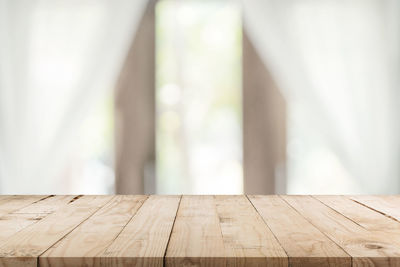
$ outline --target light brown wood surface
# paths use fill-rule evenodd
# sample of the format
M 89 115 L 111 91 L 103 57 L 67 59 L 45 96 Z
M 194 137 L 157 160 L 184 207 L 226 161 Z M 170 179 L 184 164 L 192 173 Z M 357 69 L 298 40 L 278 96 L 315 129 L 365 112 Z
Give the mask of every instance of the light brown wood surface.
M 145 202 L 142 207 L 102 255 L 101 264 L 109 266 L 162 266 L 169 239 L 174 223 L 181 196 L 150 196 Z
M 310 222 L 332 240 L 345 250 L 352 258 L 352 266 L 400 266 L 400 247 L 389 240 L 382 237 L 380 233 L 376 233 L 365 228 L 349 219 L 335 210 L 310 196 L 283 196 L 284 199 Z
M 92 216 L 73 230 L 73 231 L 50 248 L 40 257 L 40 266 L 83 266 L 98 265 L 98 262 L 95 262 L 105 251 L 112 241 L 117 237 L 132 218 L 146 199 L 146 196 L 116 196 L 109 202 L 100 209 Z
M 111 200 L 112 196 L 84 196 L 69 205 L 46 217 L 38 222 L 23 229 L 7 239 L 0 247 L 0 266 L 37 266 L 37 258 L 55 243 L 69 233 L 76 227 L 109 201 Z
M 183 196 L 178 211 L 168 247 L 166 255 L 166 266 L 200 265 L 207 266 L 216 266 L 225 264 L 225 248 L 220 226 L 220 221 L 216 209 L 214 196 Z
M 369 208 L 381 213 L 398 221 L 400 221 L 400 196 L 352 196 L 351 199 L 358 202 L 360 204 L 364 205 Z
M 265 224 L 260 216 L 245 196 L 215 196 L 217 212 L 219 217 L 221 230 L 227 255 L 227 264 L 230 266 L 287 266 L 288 262 L 287 255 L 269 228 Z
M 342 249 L 314 226 L 307 221 L 304 217 L 293 208 L 286 203 L 283 199 L 278 196 L 271 195 L 269 196 L 249 196 L 250 200 L 277 238 L 279 242 L 289 256 L 289 261 L 292 266 L 327 266 L 331 265 L 344 266 L 351 266 L 351 257 Z
M 38 196 L 5 196 L 0 199 L 0 215 L 7 214 L 25 207 L 31 204 L 46 198 L 50 196 L 42 196 L 36 195 Z
M 0 266 L 279 266 L 400 266 L 400 233 L 399 210 L 400 196 L 188 196 L 150 196 L 119 195 L 115 196 L 0 196 Z

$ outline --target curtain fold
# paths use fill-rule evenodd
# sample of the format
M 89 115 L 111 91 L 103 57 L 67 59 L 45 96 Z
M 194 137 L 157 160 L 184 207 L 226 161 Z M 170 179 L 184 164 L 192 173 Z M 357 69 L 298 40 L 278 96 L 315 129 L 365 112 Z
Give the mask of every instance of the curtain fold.
M 400 192 L 400 129 L 400 90 L 399 86 L 400 56 L 400 2 L 393 0 L 351 0 L 347 1 L 335 0 L 243 0 L 245 27 L 251 39 L 288 101 L 291 120 L 302 117 L 300 127 L 305 130 L 305 138 L 321 140 L 324 146 L 335 154 L 349 174 L 348 181 L 334 181 L 339 187 L 328 189 L 325 193 L 357 193 L 384 194 Z M 308 188 L 318 188 L 330 183 L 324 176 L 310 184 Z M 301 191 L 294 189 L 289 193 L 311 193 L 305 185 Z M 289 180 L 289 184 L 302 182 Z
M 55 1 L 45 0 L 0 0 L 0 194 L 46 194 L 65 193 L 66 189 L 63 185 L 62 173 L 68 164 L 67 159 L 72 146 L 79 136 L 79 129 L 88 110 L 105 91 L 113 89 L 143 11 L 148 0 L 118 0 L 114 1 L 102 0 L 89 0 L 75 1 L 59 0 Z

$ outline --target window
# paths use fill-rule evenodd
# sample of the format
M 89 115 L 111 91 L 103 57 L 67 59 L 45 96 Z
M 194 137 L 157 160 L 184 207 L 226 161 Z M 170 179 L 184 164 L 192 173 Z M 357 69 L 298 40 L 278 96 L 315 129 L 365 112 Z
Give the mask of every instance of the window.
M 242 45 L 242 31 L 240 6 L 234 1 L 188 1 L 162 0 L 156 6 L 156 126 L 156 153 L 157 193 L 177 194 L 181 193 L 192 194 L 239 194 L 243 192 L 242 155 L 241 57 Z

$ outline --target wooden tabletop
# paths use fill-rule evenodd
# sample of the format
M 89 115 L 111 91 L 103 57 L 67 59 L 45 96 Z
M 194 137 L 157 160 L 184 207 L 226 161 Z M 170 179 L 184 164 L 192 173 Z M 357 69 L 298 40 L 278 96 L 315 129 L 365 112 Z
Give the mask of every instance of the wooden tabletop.
M 0 196 L 0 266 L 190 266 L 400 266 L 400 196 L 200 196 L 140 196 L 128 195 L 106 196 L 32 196 Z

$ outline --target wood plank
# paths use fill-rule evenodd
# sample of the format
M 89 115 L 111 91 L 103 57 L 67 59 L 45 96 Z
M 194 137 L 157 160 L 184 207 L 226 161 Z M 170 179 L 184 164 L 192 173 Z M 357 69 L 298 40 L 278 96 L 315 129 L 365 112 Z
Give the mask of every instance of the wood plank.
M 16 195 L 12 196 L 8 196 L 4 198 L 0 199 L 0 216 L 3 215 L 13 212 L 29 205 L 33 203 L 42 199 L 46 198 L 48 196 L 42 195 L 33 195 L 25 196 L 19 195 Z
M 39 259 L 40 266 L 96 266 L 100 264 L 96 257 L 100 256 L 118 235 L 132 218 L 143 203 L 147 198 L 147 196 L 119 195 L 100 209 L 91 217 L 72 231 L 72 232 L 58 242 L 45 252 Z
M 0 208 L 7 214 L 0 214 L 0 266 L 78 266 L 143 266 L 259 266 L 369 266 L 400 266 L 400 223 L 396 218 L 400 196 L 248 196 L 165 196 L 133 196 L 47 196 L 0 196 Z
M 246 197 L 238 195 L 239 196 L 215 196 L 216 206 L 222 232 L 228 266 L 288 266 L 288 260 L 287 255 L 263 220 Z
M 52 195 L 36 202 L 24 208 L 15 211 L 12 213 L 22 213 L 41 214 L 45 213 L 50 214 L 69 203 L 75 201 L 75 200 L 80 197 L 76 195 L 58 195 L 56 196 Z
M 0 204 L 1 202 L 2 201 L 6 199 L 8 199 L 14 196 L 15 195 L 0 195 Z
M 396 195 L 398 196 L 351 196 L 351 199 L 360 203 L 370 208 L 378 211 L 398 221 L 400 221 L 400 196 Z
M 29 205 L 13 212 L 5 215 L 0 216 L 0 229 L 2 229 L 0 232 L 0 246 L 10 237 L 14 234 L 30 225 L 35 223 L 39 221 L 48 215 L 70 203 L 74 197 L 72 196 L 67 197 L 65 196 L 49 196 L 36 201 Z
M 36 223 L 49 214 L 8 214 L 0 217 L 0 246 L 5 243 L 7 239 L 16 233 L 32 224 Z
M 163 262 L 165 253 L 176 215 L 181 197 L 179 196 L 157 196 L 153 195 L 148 198 L 130 222 L 126 226 L 120 234 L 101 256 L 101 264 L 108 266 L 163 266 Z
M 390 242 L 390 240 L 386 240 L 381 236 L 360 226 L 319 201 L 309 196 L 280 196 L 301 214 L 311 223 L 332 240 L 343 248 L 348 254 L 352 256 L 352 262 L 353 266 L 400 266 L 400 247 Z
M 168 246 L 165 260 L 166 266 L 225 266 L 225 250 L 218 216 L 216 210 L 215 202 L 213 196 L 183 196 L 179 208 Z
M 250 200 L 274 234 L 288 255 L 290 266 L 351 266 L 351 257 L 346 253 L 335 243 L 328 238 L 323 234 L 283 200 L 279 196 L 273 195 L 267 196 L 249 196 Z
M 109 201 L 113 198 L 110 196 L 85 196 L 41 220 L 37 223 L 27 227 L 17 233 L 8 239 L 0 248 L 0 266 L 37 266 L 37 257 L 44 252 L 55 243 L 71 231 Z
M 400 244 L 400 237 L 395 236 L 400 233 L 400 223 L 384 215 L 358 203 L 345 196 L 313 196 L 317 199 L 326 205 L 337 211 L 346 217 L 365 228 L 371 231 L 374 231 L 390 235 L 389 240 L 396 241 Z
M 373 232 L 386 240 L 390 241 L 390 242 L 400 246 L 400 224 L 399 222 L 361 204 L 352 200 L 347 197 L 343 196 L 315 196 L 315 198 L 348 218 L 366 229 Z

